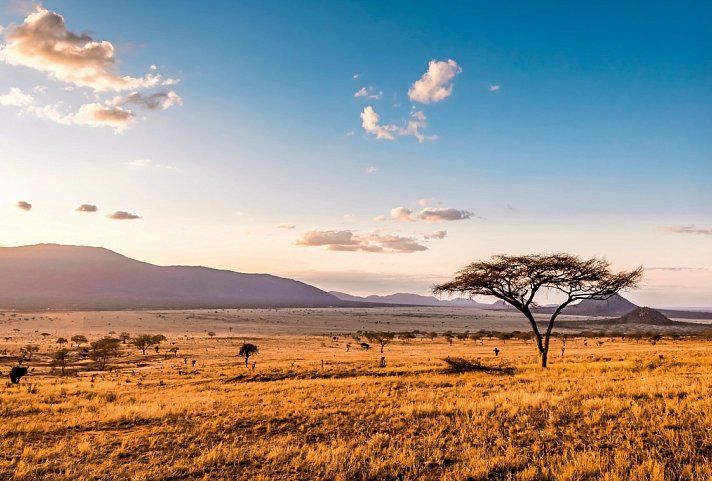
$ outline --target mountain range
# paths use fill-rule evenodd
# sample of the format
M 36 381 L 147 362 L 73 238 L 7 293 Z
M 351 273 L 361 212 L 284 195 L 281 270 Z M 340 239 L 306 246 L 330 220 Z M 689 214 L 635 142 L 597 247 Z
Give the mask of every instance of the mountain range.
M 47 244 L 18 247 L 0 247 L 0 309 L 83 309 L 185 308 L 276 307 L 323 307 L 343 305 L 338 298 L 317 288 L 298 281 L 265 274 L 249 274 L 192 266 L 158 266 L 134 260 L 104 248 Z

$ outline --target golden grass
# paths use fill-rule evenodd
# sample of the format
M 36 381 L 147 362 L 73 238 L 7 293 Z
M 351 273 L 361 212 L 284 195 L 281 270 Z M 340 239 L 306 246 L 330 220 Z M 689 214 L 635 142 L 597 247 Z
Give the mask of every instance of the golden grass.
M 675 480 L 706 481 L 712 478 L 712 356 L 709 342 L 664 340 L 656 345 L 620 340 L 585 346 L 581 340 L 569 340 L 563 362 L 555 343 L 548 371 L 537 367 L 534 345 L 518 341 L 455 341 L 451 346 L 442 340 L 397 341 L 385 348 L 386 368 L 378 368 L 380 352 L 357 349 L 355 340 L 345 337 L 272 335 L 250 340 L 260 346 L 256 369 L 246 369 L 237 354 L 241 340 L 174 334 L 159 354 L 127 348 L 108 364 L 114 371 L 89 374 L 90 362 L 69 367 L 73 374 L 61 377 L 47 366 L 48 344 L 31 364 L 36 369 L 18 385 L 4 384 L 0 394 L 0 479 L 29 480 L 160 480 L 294 480 L 590 480 L 623 481 Z M 481 360 L 493 366 L 503 362 L 517 367 L 513 376 L 480 373 L 448 374 L 441 359 L 449 355 Z M 25 340 L 15 339 L 5 347 L 14 353 Z M 173 343 L 179 348 L 178 358 L 163 353 Z M 0 368 L 6 373 L 11 363 L 7 357 Z M 497 359 L 492 352 L 496 345 L 503 351 Z

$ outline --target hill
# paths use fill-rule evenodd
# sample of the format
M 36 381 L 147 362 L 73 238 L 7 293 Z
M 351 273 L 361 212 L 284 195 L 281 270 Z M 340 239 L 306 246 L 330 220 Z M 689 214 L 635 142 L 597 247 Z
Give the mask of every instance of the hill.
M 344 303 L 334 296 L 302 282 L 266 274 L 249 274 L 196 266 L 158 266 L 132 259 L 103 248 L 49 244 L 19 247 L 0 247 L 0 309 L 84 309 L 188 308 L 273 307 L 337 306 Z
M 336 291 L 330 291 L 330 293 L 343 301 L 368 303 L 373 304 L 403 305 L 441 307 L 462 307 L 491 308 L 490 304 L 479 303 L 465 298 L 449 299 L 439 299 L 433 296 L 426 296 L 408 293 L 398 293 L 384 296 L 372 295 L 365 297 L 356 296 Z
M 594 319 L 574 321 L 558 321 L 555 326 L 560 328 L 593 331 L 598 332 L 615 332 L 629 334 L 633 333 L 652 332 L 686 334 L 697 333 L 712 328 L 710 324 L 673 321 L 657 310 L 647 307 L 639 307 L 634 310 L 618 318 L 606 319 Z

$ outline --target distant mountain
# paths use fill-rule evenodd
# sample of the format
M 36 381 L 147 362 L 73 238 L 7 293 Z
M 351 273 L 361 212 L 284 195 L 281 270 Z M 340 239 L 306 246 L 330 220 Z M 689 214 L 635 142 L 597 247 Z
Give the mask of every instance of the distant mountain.
M 202 267 L 180 266 L 158 266 L 132 259 L 103 248 L 49 244 L 19 247 L 0 247 L 0 309 L 108 309 L 159 308 L 294 307 L 319 306 L 335 306 L 345 304 L 334 296 L 302 282 L 265 274 L 248 274 Z
M 673 332 L 681 334 L 688 333 L 697 333 L 712 328 L 711 324 L 680 322 L 671 320 L 659 311 L 648 307 L 639 307 L 621 317 L 610 319 L 593 319 L 573 321 L 558 321 L 555 326 L 562 328 L 594 331 L 631 333 L 640 332 Z
M 361 302 L 375 304 L 404 305 L 410 305 L 440 307 L 464 307 L 487 308 L 491 306 L 490 304 L 484 304 L 464 298 L 450 299 L 439 299 L 433 296 L 428 296 L 406 293 L 398 293 L 384 296 L 372 295 L 365 297 L 356 296 L 336 291 L 330 291 L 330 293 L 343 301 L 356 302 Z
M 622 316 L 634 310 L 639 307 L 618 294 L 616 294 L 606 300 L 584 300 L 576 304 L 568 306 L 562 311 L 562 314 L 594 317 L 595 316 Z M 533 310 L 538 313 L 553 313 L 556 307 L 548 306 L 543 306 Z

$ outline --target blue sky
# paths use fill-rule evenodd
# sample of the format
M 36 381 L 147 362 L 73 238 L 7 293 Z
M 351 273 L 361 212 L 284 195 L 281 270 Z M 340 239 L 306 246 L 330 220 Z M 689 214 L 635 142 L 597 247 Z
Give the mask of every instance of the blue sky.
M 6 47 L 0 67 L 0 135 L 0 195 L 1 245 L 55 242 L 104 246 L 158 264 L 196 264 L 293 276 L 322 287 L 364 294 L 407 290 L 421 293 L 470 261 L 494 254 L 559 250 L 607 257 L 616 267 L 649 266 L 644 286 L 629 297 L 653 305 L 712 305 L 712 113 L 712 9 L 706 2 L 595 2 L 507 2 L 385 2 L 45 2 L 40 5 L 0 1 L 0 42 Z M 102 81 L 78 85 L 66 64 L 19 49 L 39 40 L 11 35 L 38 8 L 64 16 L 66 30 L 112 44 L 116 64 Z M 454 63 L 449 95 L 424 103 L 409 97 L 409 91 L 428 71 L 430 62 Z M 378 129 L 390 126 L 394 139 L 380 139 L 365 129 L 362 114 L 369 105 L 379 116 Z M 126 211 L 142 218 L 130 221 L 106 218 L 113 211 Z M 95 109 L 131 115 L 108 123 Z M 423 215 L 425 208 L 462 217 L 457 220 Z M 84 203 L 98 206 L 96 213 L 76 213 L 73 208 Z M 136 89 L 117 86 L 122 76 L 136 78 Z M 154 93 L 162 103 L 148 108 L 145 99 Z M 422 142 L 406 127 L 421 118 L 416 130 Z M 30 211 L 15 207 L 21 200 L 33 205 Z M 128 100 L 134 90 L 143 104 Z M 390 211 L 405 208 L 398 220 Z M 162 77 L 150 86 L 149 74 Z M 367 96 L 353 96 L 365 87 Z

